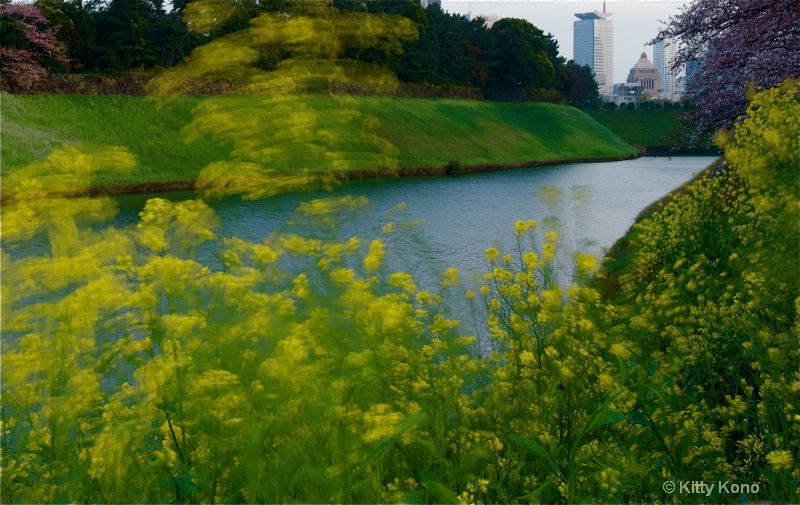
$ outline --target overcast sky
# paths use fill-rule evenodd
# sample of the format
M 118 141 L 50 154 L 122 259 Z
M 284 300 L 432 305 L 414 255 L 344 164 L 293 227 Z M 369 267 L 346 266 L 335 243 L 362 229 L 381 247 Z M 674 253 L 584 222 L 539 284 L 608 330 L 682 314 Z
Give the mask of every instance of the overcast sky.
M 573 21 L 577 20 L 573 13 L 591 12 L 595 10 L 603 11 L 603 1 L 545 0 L 508 0 L 492 1 L 442 0 L 442 9 L 452 13 L 466 14 L 469 10 L 475 15 L 494 15 L 526 19 L 546 33 L 552 33 L 558 41 L 561 54 L 568 59 L 573 59 Z M 652 46 L 645 46 L 656 34 L 661 25 L 660 20 L 667 21 L 669 17 L 680 12 L 680 6 L 691 1 L 640 0 L 636 1 L 615 0 L 606 2 L 606 11 L 614 14 L 609 19 L 614 23 L 614 72 L 613 79 L 615 83 L 624 82 L 630 69 L 639 59 L 642 52 L 646 52 L 649 59 L 653 60 Z

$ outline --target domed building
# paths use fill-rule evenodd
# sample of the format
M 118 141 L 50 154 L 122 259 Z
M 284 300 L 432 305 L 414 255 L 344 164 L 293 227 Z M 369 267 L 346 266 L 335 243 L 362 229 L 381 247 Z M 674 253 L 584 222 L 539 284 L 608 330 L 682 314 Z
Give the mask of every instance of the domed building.
M 662 85 L 660 76 L 655 66 L 647 57 L 644 51 L 639 60 L 631 69 L 626 83 L 640 86 L 643 92 L 654 98 L 662 91 Z

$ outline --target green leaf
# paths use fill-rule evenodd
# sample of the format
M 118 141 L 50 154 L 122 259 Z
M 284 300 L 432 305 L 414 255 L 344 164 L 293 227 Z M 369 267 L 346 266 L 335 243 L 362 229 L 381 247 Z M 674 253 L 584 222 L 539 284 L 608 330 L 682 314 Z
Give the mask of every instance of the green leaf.
M 420 477 L 428 490 L 440 503 L 458 503 L 458 499 L 454 492 L 445 485 L 435 478 L 431 472 L 423 469 L 419 471 Z
M 632 411 L 628 417 L 628 421 L 634 424 L 645 426 L 652 429 L 652 423 L 643 415 L 637 411 Z
M 535 442 L 520 436 L 513 434 L 509 435 L 509 439 L 522 445 L 528 449 L 533 455 L 553 473 L 561 475 L 561 473 L 556 465 L 551 458 L 549 454 L 542 446 Z
M 591 422 L 588 427 L 587 432 L 591 432 L 607 424 L 613 424 L 626 419 L 627 416 L 619 412 L 611 410 L 606 410 L 596 416 Z

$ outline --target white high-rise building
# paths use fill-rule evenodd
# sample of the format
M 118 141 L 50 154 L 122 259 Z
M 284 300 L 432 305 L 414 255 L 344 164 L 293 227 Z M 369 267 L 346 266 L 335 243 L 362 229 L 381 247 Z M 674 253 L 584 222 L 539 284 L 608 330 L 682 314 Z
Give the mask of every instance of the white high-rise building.
M 676 55 L 676 44 L 673 40 L 667 39 L 659 39 L 654 43 L 653 58 L 653 62 L 661 79 L 663 91 L 670 99 L 677 90 L 677 81 L 676 76 L 672 68 Z
M 613 22 L 607 19 L 612 13 L 606 13 L 604 2 L 603 12 L 578 13 L 574 15 L 580 20 L 574 21 L 574 61 L 579 65 L 584 66 L 588 65 L 593 71 L 601 90 L 610 93 L 613 87 Z
M 471 10 L 466 15 L 467 20 L 473 20 L 479 17 L 483 18 L 485 22 L 484 26 L 490 30 L 494 23 L 502 19 L 497 15 L 473 14 Z

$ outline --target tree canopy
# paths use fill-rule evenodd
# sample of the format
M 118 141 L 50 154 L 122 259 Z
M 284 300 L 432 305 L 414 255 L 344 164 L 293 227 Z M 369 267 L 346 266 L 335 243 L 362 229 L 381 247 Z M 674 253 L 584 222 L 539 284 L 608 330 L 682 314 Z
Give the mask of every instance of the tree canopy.
M 39 56 L 47 56 L 59 71 L 80 72 L 120 72 L 173 67 L 186 59 L 193 50 L 209 52 L 219 45 L 199 49 L 221 39 L 249 37 L 267 17 L 304 17 L 328 20 L 350 15 L 392 16 L 410 21 L 417 37 L 385 37 L 374 44 L 345 44 L 336 54 L 336 59 L 375 66 L 392 72 L 403 82 L 417 84 L 487 88 L 496 96 L 542 96 L 576 105 L 598 101 L 597 87 L 590 70 L 582 69 L 561 56 L 555 38 L 523 19 L 502 19 L 489 28 L 483 19 L 447 13 L 436 3 L 423 8 L 417 0 L 238 0 L 229 2 L 216 0 L 175 1 L 167 4 L 162 0 L 110 0 L 106 1 L 38 0 L 34 6 L 13 6 L 13 12 L 38 12 L 33 26 L 65 49 L 57 55 L 46 48 L 37 49 Z M 4 72 L 16 72 L 14 65 L 24 65 L 33 59 L 15 51 L 31 51 L 32 42 L 25 38 L 23 25 L 4 14 L 3 47 Z M 269 71 L 276 70 L 282 61 L 293 58 L 293 49 L 280 41 L 268 44 L 256 43 L 254 67 Z M 37 75 L 46 75 L 47 70 L 39 70 Z
M 492 38 L 492 55 L 496 66 L 493 77 L 495 82 L 501 85 L 512 87 L 525 87 L 548 88 L 554 79 L 554 67 L 547 54 L 547 41 L 543 32 L 527 21 L 519 19 L 506 18 L 498 21 L 493 25 L 490 31 Z
M 692 79 L 692 88 L 698 100 L 698 109 L 693 115 L 691 140 L 695 141 L 702 135 L 723 128 L 730 128 L 738 118 L 746 114 L 747 103 L 744 91 L 748 85 L 772 87 L 791 77 L 800 78 L 800 3 L 795 0 L 698 0 L 689 4 L 660 31 L 657 37 L 680 40 L 674 68 L 681 68 L 688 64 L 699 65 L 699 69 Z
M 28 4 L 20 4 L 2 3 L 0 7 L 0 71 L 17 75 L 21 84 L 26 87 L 47 74 L 49 67 L 66 59 L 63 46 L 56 40 L 56 29 L 48 24 L 48 20 L 39 8 Z

